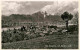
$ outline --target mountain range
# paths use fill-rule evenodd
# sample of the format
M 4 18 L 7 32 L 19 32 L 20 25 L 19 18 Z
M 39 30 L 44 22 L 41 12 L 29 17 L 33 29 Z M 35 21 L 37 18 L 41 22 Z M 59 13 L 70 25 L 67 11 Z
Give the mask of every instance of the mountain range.
M 33 14 L 24 15 L 24 14 L 12 14 L 8 16 L 2 15 L 2 23 L 15 23 L 15 22 L 53 22 L 53 23 L 64 23 L 64 21 L 61 19 L 61 15 L 58 14 L 53 15 L 49 14 L 47 12 L 41 12 L 41 11 L 38 11 L 39 12 L 33 13 Z M 45 18 L 44 15 L 45 15 Z M 46 13 L 46 14 L 45 14 Z M 74 17 L 75 17 L 75 16 Z

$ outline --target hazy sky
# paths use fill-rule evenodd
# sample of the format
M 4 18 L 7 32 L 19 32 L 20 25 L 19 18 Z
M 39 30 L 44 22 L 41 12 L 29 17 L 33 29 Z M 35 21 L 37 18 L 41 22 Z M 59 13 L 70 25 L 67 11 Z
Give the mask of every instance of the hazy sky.
M 42 12 L 46 11 L 48 11 L 46 12 L 50 14 L 63 13 L 64 11 L 68 11 L 72 13 L 76 13 L 78 10 L 78 2 L 76 1 L 6 1 L 2 2 L 2 14 L 4 15 L 17 14 L 30 14 L 34 13 L 38 11 L 44 11 Z

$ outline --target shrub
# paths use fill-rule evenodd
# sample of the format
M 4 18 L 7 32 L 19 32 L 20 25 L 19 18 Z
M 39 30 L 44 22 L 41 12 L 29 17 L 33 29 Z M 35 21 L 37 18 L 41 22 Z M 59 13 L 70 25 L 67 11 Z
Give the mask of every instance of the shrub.
M 76 25 L 73 25 L 69 26 L 68 30 L 71 32 L 76 31 L 78 31 L 78 26 Z
M 10 35 L 12 35 L 8 32 L 2 32 L 2 43 L 5 43 L 10 41 Z

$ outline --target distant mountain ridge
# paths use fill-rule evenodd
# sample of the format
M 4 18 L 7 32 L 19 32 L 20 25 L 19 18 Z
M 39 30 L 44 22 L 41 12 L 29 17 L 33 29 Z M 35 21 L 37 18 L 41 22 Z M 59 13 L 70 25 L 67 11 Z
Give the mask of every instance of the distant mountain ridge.
M 49 14 L 46 12 L 47 13 L 39 11 L 38 12 L 31 14 L 26 15 L 24 14 L 12 14 L 9 16 L 2 15 L 2 26 L 14 24 L 15 26 L 15 23 L 21 23 L 34 22 L 44 22 L 53 23 L 55 25 L 65 25 L 65 21 L 62 20 L 60 15 L 58 14 L 53 15 Z M 78 12 L 75 14 L 73 14 L 73 18 L 69 21 L 69 24 L 77 24 L 78 22 Z M 45 14 L 45 18 L 44 16 Z M 47 14 L 47 15 L 46 16 L 46 14 Z
M 3 21 L 7 21 L 18 22 L 18 21 L 21 22 L 25 22 L 23 21 L 28 22 L 37 22 L 50 21 L 52 22 L 55 21 L 53 22 L 58 21 L 62 21 L 61 17 L 58 15 L 50 15 L 52 14 L 46 15 L 45 19 L 44 16 L 45 14 L 44 13 L 39 11 L 39 12 L 34 13 L 30 15 L 18 14 L 11 14 L 10 16 L 6 16 L 2 15 L 2 19 Z

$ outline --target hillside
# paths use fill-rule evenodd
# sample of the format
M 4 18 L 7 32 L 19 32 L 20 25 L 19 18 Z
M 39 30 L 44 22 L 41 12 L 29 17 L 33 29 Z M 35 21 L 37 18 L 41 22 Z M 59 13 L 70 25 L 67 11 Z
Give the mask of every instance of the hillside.
M 66 49 L 75 49 L 73 48 L 77 49 L 78 47 L 78 42 L 77 44 L 78 40 L 77 37 L 78 39 L 77 35 L 72 34 L 70 35 L 51 35 L 43 37 L 40 37 L 28 40 L 16 42 L 8 43 L 3 43 L 2 45 L 2 49 L 36 49 L 34 48 L 39 49 L 61 49 L 59 48 L 63 49 L 61 48 Z M 76 32 L 75 31 L 75 33 L 76 33 Z M 59 47 L 59 45 L 60 45 L 60 46 Z M 62 45 L 62 46 L 61 47 L 61 45 Z
M 39 12 L 34 13 L 30 15 L 18 14 L 11 14 L 10 16 L 6 16 L 2 15 L 2 21 L 7 22 L 12 22 L 10 21 L 15 22 L 25 22 L 23 21 L 30 22 L 36 22 L 39 21 L 37 22 L 50 21 L 54 22 L 53 21 L 55 22 L 58 21 L 62 21 L 61 17 L 58 15 L 53 15 L 49 14 L 49 15 L 45 17 L 45 20 L 44 17 L 44 13 L 43 13 L 39 11 Z
M 8 16 L 2 15 L 2 27 L 12 27 L 18 25 L 16 26 L 21 26 L 21 24 L 19 25 L 17 24 L 21 23 L 34 22 L 45 22 L 52 23 L 56 25 L 65 25 L 65 21 L 62 20 L 59 14 L 51 15 L 51 14 L 46 15 L 46 17 L 44 17 L 45 13 L 44 12 L 38 11 L 38 12 L 31 14 L 26 15 L 22 14 L 12 14 Z M 78 13 L 76 13 L 76 15 L 75 13 L 72 19 L 72 20 L 69 21 L 69 24 L 77 24 L 78 22 Z M 46 13 L 47 14 L 47 11 Z M 24 24 L 23 23 L 23 25 L 24 25 Z

